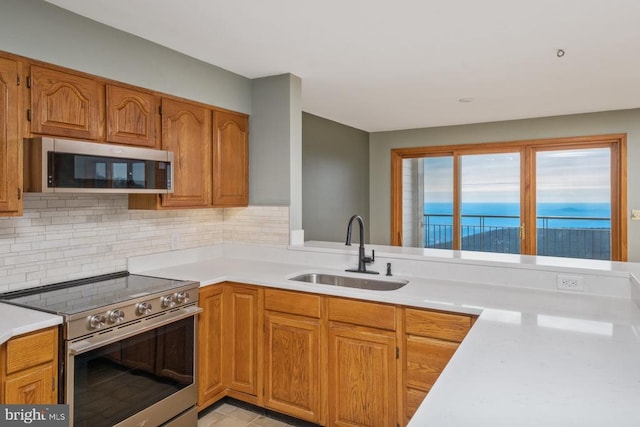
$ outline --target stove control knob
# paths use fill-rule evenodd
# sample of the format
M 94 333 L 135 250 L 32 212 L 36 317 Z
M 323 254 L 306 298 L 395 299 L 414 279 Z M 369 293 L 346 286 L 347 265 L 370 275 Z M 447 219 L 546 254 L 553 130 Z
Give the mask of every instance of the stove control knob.
M 178 304 L 183 304 L 189 302 L 189 298 L 190 296 L 188 292 L 184 291 L 182 292 L 180 292 L 176 293 L 175 298 Z
M 168 295 L 161 298 L 161 303 L 163 308 L 172 308 L 176 306 L 176 302 L 174 296 L 172 295 Z
M 97 314 L 90 317 L 89 321 L 89 325 L 91 329 L 99 329 L 104 327 L 106 322 L 106 320 L 105 316 L 101 314 Z
M 137 309 L 136 310 L 139 315 L 147 315 L 151 314 L 152 310 L 152 305 L 148 302 L 142 302 L 137 305 Z
M 121 310 L 116 309 L 108 313 L 108 321 L 111 323 L 119 323 L 123 321 L 125 316 L 124 312 Z

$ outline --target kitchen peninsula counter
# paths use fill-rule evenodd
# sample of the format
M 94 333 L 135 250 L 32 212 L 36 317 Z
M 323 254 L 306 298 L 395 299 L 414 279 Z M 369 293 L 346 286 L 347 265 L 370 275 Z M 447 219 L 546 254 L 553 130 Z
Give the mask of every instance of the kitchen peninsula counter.
M 292 290 L 478 315 L 478 319 L 411 421 L 410 426 L 555 426 L 637 426 L 640 421 L 640 406 L 637 401 L 640 389 L 640 311 L 629 294 L 628 298 L 502 286 L 408 275 L 394 275 L 393 279 L 409 280 L 409 284 L 396 291 L 376 291 L 346 288 L 292 281 L 287 279 L 301 273 L 318 272 L 345 275 L 343 268 L 328 268 L 321 254 L 315 253 L 313 263 L 283 262 L 277 259 L 262 261 L 259 256 L 243 258 L 227 254 L 160 268 L 169 261 L 160 257 L 154 266 L 147 260 L 134 264 L 137 273 L 200 281 L 202 286 L 228 281 Z M 619 280 L 625 273 L 629 281 L 635 280 L 631 274 L 616 271 L 610 276 L 600 271 L 595 273 L 602 281 Z M 377 253 L 378 261 L 374 266 L 382 271 L 385 259 Z M 349 255 L 347 262 L 353 262 L 354 257 Z M 248 252 L 261 250 L 248 247 Z
M 392 262 L 393 279 L 409 280 L 409 284 L 395 291 L 364 290 L 292 281 L 287 278 L 303 273 L 318 272 L 343 275 L 359 275 L 343 271 L 357 263 L 356 248 L 338 249 L 334 247 L 301 249 L 226 245 L 172 252 L 129 259 L 130 273 L 199 281 L 204 286 L 230 281 L 282 289 L 478 315 L 478 319 L 410 422 L 410 427 L 507 426 L 637 426 L 640 422 L 640 310 L 637 305 L 638 285 L 635 274 L 638 264 L 576 263 L 549 260 L 520 263 L 511 259 L 501 263 L 499 259 L 444 259 L 407 256 L 376 247 L 376 262 L 370 269 L 386 272 L 386 262 Z M 0 336 L 5 340 L 12 335 L 59 323 L 59 317 L 0 304 Z M 557 274 L 581 275 L 584 279 L 585 293 L 555 291 Z M 35 313 L 39 320 L 27 316 L 26 312 Z M 386 280 L 384 274 L 375 278 Z

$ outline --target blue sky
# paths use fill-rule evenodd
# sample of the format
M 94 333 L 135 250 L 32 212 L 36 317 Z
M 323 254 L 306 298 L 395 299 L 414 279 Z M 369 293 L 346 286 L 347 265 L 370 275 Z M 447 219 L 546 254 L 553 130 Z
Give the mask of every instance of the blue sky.
M 542 203 L 606 203 L 610 201 L 610 151 L 607 147 L 598 149 L 550 151 L 539 152 L 537 156 L 537 202 Z M 520 157 L 518 153 L 505 153 L 507 154 L 466 155 L 461 158 L 462 170 L 462 192 L 463 202 L 486 202 L 515 203 L 519 202 L 520 176 Z M 453 175 L 452 170 L 452 157 L 432 157 L 425 159 L 424 183 L 425 187 L 425 201 L 437 203 L 452 202 Z

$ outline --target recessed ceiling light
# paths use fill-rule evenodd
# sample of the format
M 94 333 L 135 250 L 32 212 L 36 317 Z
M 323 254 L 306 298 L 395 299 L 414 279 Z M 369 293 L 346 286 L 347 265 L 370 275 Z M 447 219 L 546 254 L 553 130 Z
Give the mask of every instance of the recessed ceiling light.
M 458 101 L 458 102 L 463 103 L 470 103 L 474 101 L 474 98 L 460 98 Z

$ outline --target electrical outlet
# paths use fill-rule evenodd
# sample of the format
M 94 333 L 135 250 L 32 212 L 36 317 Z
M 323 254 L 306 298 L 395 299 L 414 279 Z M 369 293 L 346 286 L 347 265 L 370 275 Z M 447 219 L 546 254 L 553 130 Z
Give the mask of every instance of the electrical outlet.
M 582 276 L 558 275 L 557 278 L 557 289 L 561 290 L 580 291 L 584 291 L 584 279 Z
M 178 234 L 172 234 L 171 237 L 171 250 L 176 250 L 180 249 L 181 243 L 181 236 Z

